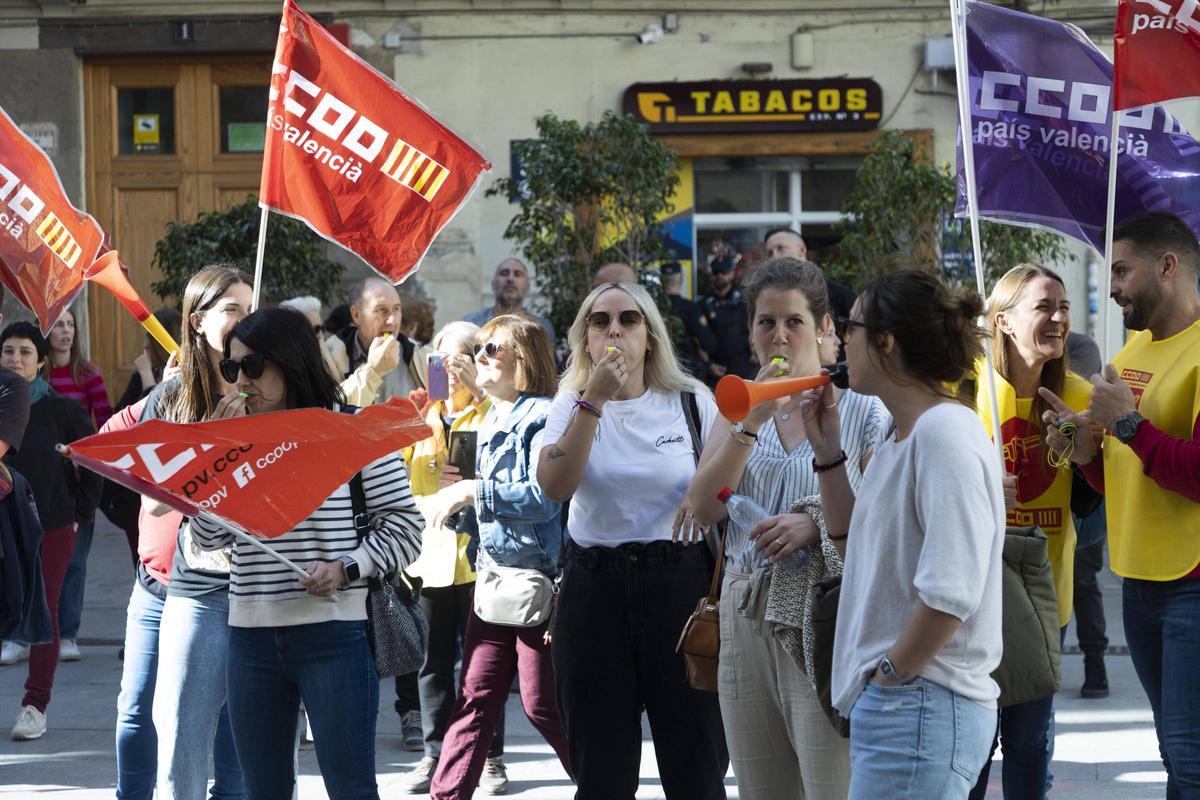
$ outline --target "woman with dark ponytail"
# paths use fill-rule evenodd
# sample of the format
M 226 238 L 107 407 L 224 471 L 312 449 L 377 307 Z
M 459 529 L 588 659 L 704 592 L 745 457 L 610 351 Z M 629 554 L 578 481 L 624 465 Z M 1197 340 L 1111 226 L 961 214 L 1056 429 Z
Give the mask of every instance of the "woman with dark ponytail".
M 865 286 L 843 327 L 851 390 L 880 397 L 895 423 L 876 447 L 856 497 L 848 480 L 836 406 L 830 385 L 807 393 L 801 407 L 819 479 L 829 538 L 842 549 L 845 564 L 832 666 L 832 702 L 851 722 L 851 798 L 908 797 L 966 798 L 986 758 L 996 728 L 998 687 L 990 676 L 1001 657 L 1001 558 L 1005 516 L 1000 460 L 972 409 L 958 402 L 950 388 L 969 371 L 982 351 L 982 332 L 974 320 L 984 311 L 981 299 L 972 292 L 954 293 L 927 273 L 904 270 L 879 278 Z

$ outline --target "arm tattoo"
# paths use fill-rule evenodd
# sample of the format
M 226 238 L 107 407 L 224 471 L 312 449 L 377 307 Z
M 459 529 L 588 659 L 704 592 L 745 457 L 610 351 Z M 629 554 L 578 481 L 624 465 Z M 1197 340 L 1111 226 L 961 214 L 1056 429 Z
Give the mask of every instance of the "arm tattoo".
M 552 445 L 550 450 L 547 456 L 548 460 L 555 460 L 568 455 L 556 445 Z

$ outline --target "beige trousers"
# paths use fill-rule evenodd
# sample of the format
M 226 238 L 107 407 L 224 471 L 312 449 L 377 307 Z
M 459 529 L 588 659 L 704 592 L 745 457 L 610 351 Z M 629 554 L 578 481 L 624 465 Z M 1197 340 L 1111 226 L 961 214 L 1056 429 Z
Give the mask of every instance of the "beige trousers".
M 761 616 L 767 591 L 750 592 L 750 575 L 726 570 L 720 602 L 720 658 L 718 672 L 719 699 L 730 756 L 742 800 L 846 800 L 850 775 L 849 741 L 840 737 L 828 722 L 810 682 L 773 637 L 769 637 Z M 749 618 L 739 611 L 739 604 L 748 605 Z

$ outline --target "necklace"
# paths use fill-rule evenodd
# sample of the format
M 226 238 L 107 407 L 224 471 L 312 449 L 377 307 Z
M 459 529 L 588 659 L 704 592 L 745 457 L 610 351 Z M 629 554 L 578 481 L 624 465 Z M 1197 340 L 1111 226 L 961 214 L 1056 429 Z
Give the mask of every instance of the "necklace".
M 790 410 L 782 413 L 780 419 L 785 422 L 789 420 L 791 415 L 799 409 L 799 404 Z

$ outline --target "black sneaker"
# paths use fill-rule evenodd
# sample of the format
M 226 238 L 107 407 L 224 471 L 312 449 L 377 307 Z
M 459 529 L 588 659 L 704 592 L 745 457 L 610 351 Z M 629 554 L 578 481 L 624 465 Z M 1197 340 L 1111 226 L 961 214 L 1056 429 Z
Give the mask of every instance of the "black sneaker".
M 424 750 L 424 740 L 421 719 L 421 712 L 417 710 L 412 710 L 401 715 L 402 736 L 404 749 L 411 752 L 420 752 Z
M 1082 698 L 1091 699 L 1105 698 L 1110 694 L 1105 665 L 1102 657 L 1091 659 L 1085 658 L 1085 679 L 1080 694 Z

